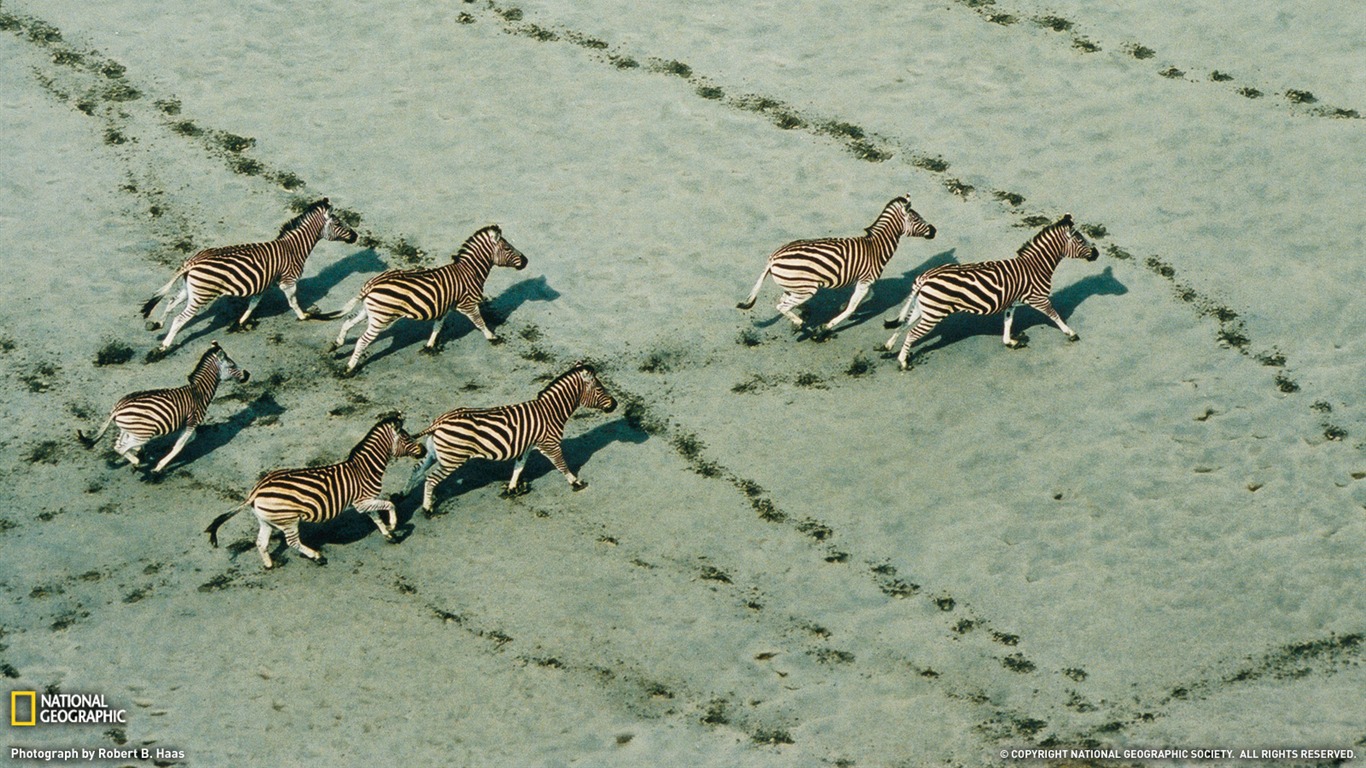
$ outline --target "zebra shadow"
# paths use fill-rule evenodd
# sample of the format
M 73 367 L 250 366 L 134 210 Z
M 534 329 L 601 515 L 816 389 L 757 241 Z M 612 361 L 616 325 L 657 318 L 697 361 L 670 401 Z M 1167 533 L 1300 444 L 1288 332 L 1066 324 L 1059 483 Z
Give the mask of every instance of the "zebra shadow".
M 489 302 L 481 306 L 481 312 L 488 327 L 496 333 L 512 313 L 526 303 L 536 301 L 553 301 L 562 295 L 549 285 L 545 275 L 515 283 Z M 373 344 L 368 348 L 367 365 L 419 343 L 424 344 L 430 335 L 433 321 L 415 321 L 405 318 L 399 320 L 382 334 L 381 339 L 387 336 L 392 340 L 385 348 L 377 350 Z M 435 347 L 438 353 L 443 351 L 447 343 L 455 342 L 471 334 L 479 335 L 473 324 L 453 307 L 448 313 Z M 364 326 L 360 325 L 352 330 L 353 338 L 348 339 L 348 346 L 338 350 L 336 357 L 341 360 L 348 357 L 356 336 L 364 332 Z
M 144 463 L 143 479 L 155 483 L 160 481 L 164 475 L 199 458 L 229 443 L 242 431 L 262 421 L 271 422 L 286 411 L 270 393 L 263 393 L 250 400 L 247 405 L 225 421 L 200 424 L 193 438 L 179 455 L 158 475 L 150 473 L 151 463 Z M 217 400 L 246 399 L 249 395 L 238 396 L 234 394 Z
M 1003 330 L 1003 314 L 984 316 L 966 313 L 956 313 L 947 317 L 927 336 L 913 347 L 913 352 L 919 353 L 941 348 L 974 336 L 1000 336 Z M 1068 319 L 1079 305 L 1092 296 L 1123 295 L 1129 291 L 1113 274 L 1112 267 L 1108 265 L 1101 273 L 1085 277 L 1051 294 L 1051 302 L 1064 320 Z M 1044 326 L 1058 333 L 1051 321 L 1041 313 L 1025 305 L 1016 310 L 1011 333 L 1018 338 L 1029 328 Z
M 916 276 L 934 267 L 957 262 L 956 249 L 952 248 L 929 257 L 917 267 L 896 276 L 883 275 L 872 287 L 857 310 L 841 325 L 839 330 L 844 330 L 861 325 L 871 319 L 877 318 L 906 300 Z M 854 287 L 846 286 L 839 289 L 823 289 L 802 305 L 798 311 L 807 321 L 807 326 L 812 327 L 827 322 L 842 311 L 849 300 Z M 785 318 L 776 313 L 771 319 L 754 323 L 759 327 L 768 327 Z
M 472 491 L 491 486 L 504 487 L 510 478 L 513 466 L 513 461 L 473 460 L 462 466 L 437 487 L 434 500 L 435 516 L 440 516 L 457 508 L 462 498 Z M 588 474 L 587 481 L 592 482 L 591 457 L 603 448 L 617 442 L 639 444 L 649 439 L 649 435 L 629 425 L 625 419 L 612 419 L 562 443 L 562 448 L 568 467 L 578 475 Z M 550 462 L 537 451 L 532 451 L 520 480 L 531 488 L 530 493 L 571 493 L 568 484 Z M 397 494 L 390 499 L 399 507 L 398 518 L 400 531 L 396 531 L 396 536 L 405 536 L 412 528 L 411 521 L 420 507 L 423 486 L 420 482 L 409 494 Z M 361 520 L 365 525 L 374 526 L 367 520 Z M 403 503 L 409 497 L 415 503 Z

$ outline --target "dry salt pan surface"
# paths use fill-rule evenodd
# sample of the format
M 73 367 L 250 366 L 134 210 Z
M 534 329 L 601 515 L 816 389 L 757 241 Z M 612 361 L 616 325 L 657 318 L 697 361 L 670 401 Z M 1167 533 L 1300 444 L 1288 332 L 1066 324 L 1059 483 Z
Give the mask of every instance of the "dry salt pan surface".
M 130 714 L 122 726 L 8 728 L 9 746 L 171 747 L 190 765 L 499 765 L 894 766 L 999 764 L 1001 750 L 1038 746 L 1366 749 L 1363 566 L 1366 525 L 1366 299 L 1362 236 L 1366 27 L 1352 3 L 1249 4 L 1000 0 L 840 4 L 379 2 L 365 5 L 7 1 L 0 5 L 0 259 L 0 442 L 0 672 L 12 690 L 100 693 Z M 303 533 L 330 558 L 324 569 L 277 549 L 277 570 L 261 570 L 249 515 L 228 522 L 213 550 L 201 531 L 269 469 L 339 461 L 382 412 L 401 408 L 414 431 L 447 409 L 522 401 L 578 359 L 593 360 L 623 408 L 570 420 L 564 452 L 590 487 L 574 494 L 543 457 L 530 460 L 528 495 L 499 499 L 510 465 L 472 462 L 441 486 L 432 519 L 403 490 L 410 462 L 389 471 L 405 539 L 391 546 L 354 512 Z M 485 310 L 507 343 L 492 347 L 456 315 L 436 356 L 418 355 L 429 326 L 405 321 L 380 339 L 357 377 L 339 377 L 348 350 L 326 351 L 339 322 L 296 322 L 277 290 L 266 295 L 253 332 L 227 333 L 242 303 L 224 299 L 189 324 L 165 360 L 143 362 L 157 341 L 136 310 L 192 251 L 269 238 L 304 205 L 326 195 L 362 236 L 358 244 L 320 243 L 299 286 L 301 304 L 337 309 L 383 268 L 439 265 L 477 228 L 494 222 L 531 261 L 525 272 L 493 271 Z M 1016 315 L 1029 347 L 1003 349 L 998 318 L 952 318 L 921 343 L 906 374 L 876 351 L 914 276 L 936 264 L 1006 258 L 1042 225 L 1069 211 L 1103 254 L 1058 268 L 1054 303 L 1083 339 L 1070 344 L 1032 309 Z M 906 241 L 852 322 L 823 344 L 795 336 L 776 315 L 771 283 L 752 312 L 734 310 L 776 246 L 797 238 L 857 234 L 898 194 L 907 194 L 940 236 Z M 158 478 L 76 443 L 124 393 L 178 384 L 215 338 L 254 377 L 223 386 L 196 441 Z M 808 303 L 815 322 L 839 312 L 847 288 Z

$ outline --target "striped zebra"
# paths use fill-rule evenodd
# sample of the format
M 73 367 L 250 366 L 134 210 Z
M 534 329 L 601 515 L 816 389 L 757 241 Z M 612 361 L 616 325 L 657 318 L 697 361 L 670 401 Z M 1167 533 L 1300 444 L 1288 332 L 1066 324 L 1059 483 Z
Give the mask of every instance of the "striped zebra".
M 424 351 L 434 350 L 447 313 L 453 307 L 470 320 L 489 342 L 497 344 L 502 340 L 488 329 L 479 309 L 486 280 L 492 267 L 510 267 L 519 271 L 527 267 L 527 258 L 504 238 L 498 225 L 481 228 L 468 238 L 448 264 L 430 269 L 388 270 L 369 280 L 357 296 L 336 314 L 344 315 L 360 304 L 355 314 L 345 320 L 331 349 L 335 350 L 345 344 L 348 331 L 363 319 L 369 318 L 366 329 L 357 341 L 347 366 L 347 373 L 354 371 L 366 348 L 388 327 L 402 317 L 435 322 Z
M 193 316 L 223 295 L 250 297 L 246 310 L 235 324 L 243 329 L 267 288 L 277 282 L 300 321 L 317 315 L 315 308 L 301 309 L 296 298 L 296 285 L 311 251 L 320 239 L 353 243 L 357 241 L 357 233 L 334 217 L 329 199 L 323 198 L 282 226 L 276 239 L 270 242 L 246 244 L 204 249 L 191 256 L 177 271 L 171 280 L 151 297 L 142 308 L 143 318 L 149 317 L 156 305 L 180 282 L 181 290 L 166 305 L 160 321 L 148 321 L 147 330 L 160 329 L 175 306 L 186 301 L 186 306 L 173 320 L 159 350 L 162 355 L 169 349 L 176 335 Z
M 212 546 L 217 547 L 217 530 L 226 521 L 248 506 L 252 507 L 260 524 L 256 545 L 265 567 L 270 570 L 274 564 L 268 550 L 272 531 L 277 530 L 283 534 L 286 544 L 319 565 L 327 564 L 322 553 L 303 544 L 299 536 L 299 522 L 320 523 L 329 521 L 351 506 L 370 517 L 387 541 L 394 542 L 392 531 L 397 522 L 396 509 L 392 502 L 379 499 L 384 472 L 390 460 L 406 456 L 421 459 L 425 453 L 424 447 L 405 432 L 401 415 L 390 414 L 382 417 L 353 448 L 345 461 L 328 466 L 270 471 L 256 484 L 243 504 L 217 517 L 206 529 Z M 386 512 L 388 524 L 381 520 L 379 512 Z
M 164 469 L 192 438 L 197 427 L 203 420 L 220 382 L 232 378 L 244 383 L 250 379 L 249 372 L 240 368 L 214 340 L 188 376 L 188 384 L 180 387 L 135 392 L 120 399 L 99 431 L 90 438 L 77 429 L 77 437 L 86 448 L 94 447 L 112 423 L 118 425 L 120 432 L 113 449 L 135 466 L 140 466 L 139 451 L 150 440 L 179 431 L 179 436 L 172 448 L 152 470 L 156 473 Z
M 766 277 L 770 276 L 785 291 L 776 308 L 800 330 L 804 320 L 793 310 L 814 296 L 818 289 L 840 287 L 853 283 L 855 287 L 846 307 L 816 334 L 828 334 L 855 311 L 894 254 L 902 236 L 934 238 L 937 230 L 913 210 L 907 197 L 897 197 L 888 203 L 863 236 L 795 241 L 783 246 L 769 256 L 767 264 L 747 299 L 736 305 L 740 309 L 751 309 Z
M 956 312 L 986 315 L 1004 312 L 1003 344 L 1014 349 L 1022 344 L 1010 334 L 1016 306 L 1024 304 L 1043 312 L 1073 342 L 1080 338 L 1061 318 L 1051 304 L 1050 297 L 1052 276 L 1062 258 L 1078 258 L 1093 262 L 1098 256 L 1098 249 L 1075 228 L 1069 212 L 1060 220 L 1047 226 L 1021 247 L 1014 258 L 977 263 L 943 265 L 930 269 L 916 278 L 909 297 L 896 319 L 885 321 L 886 327 L 898 329 L 883 347 L 888 351 L 893 350 L 898 334 L 909 328 L 898 356 L 900 369 L 907 370 L 909 351 L 912 345 L 927 334 L 945 317 Z
M 537 449 L 564 475 L 573 490 L 581 490 L 588 485 L 569 469 L 562 452 L 563 429 L 571 414 L 579 407 L 595 408 L 611 413 L 618 402 L 603 388 L 592 366 L 577 362 L 572 368 L 552 381 L 531 401 L 489 408 L 458 408 L 442 415 L 414 438 L 426 437 L 427 456 L 414 472 L 408 484 L 410 491 L 425 474 L 422 509 L 427 516 L 432 516 L 434 490 L 440 482 L 471 458 L 498 460 L 517 459 L 505 493 L 513 495 L 526 492 L 525 484 L 519 486 L 519 479 L 532 449 Z

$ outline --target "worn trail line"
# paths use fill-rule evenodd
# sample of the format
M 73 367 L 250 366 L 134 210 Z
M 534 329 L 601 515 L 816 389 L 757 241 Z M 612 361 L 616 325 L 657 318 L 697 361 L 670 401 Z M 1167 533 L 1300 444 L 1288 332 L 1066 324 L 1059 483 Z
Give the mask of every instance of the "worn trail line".
M 1101 44 L 1076 32 L 1079 24 L 1070 19 L 1046 12 L 1032 12 L 1002 4 L 996 0 L 954 0 L 955 6 L 972 10 L 986 22 L 1008 27 L 1023 24 L 1022 30 L 1034 27 L 1063 35 L 1073 48 L 1086 55 L 1106 51 L 1129 62 L 1143 62 L 1156 59 L 1158 52 L 1140 43 L 1130 41 L 1120 45 L 1109 43 Z M 1359 119 L 1363 117 L 1359 110 L 1323 104 L 1309 90 L 1298 88 L 1284 88 L 1260 84 L 1274 93 L 1267 105 L 1289 106 L 1295 114 L 1336 119 Z M 1219 68 L 1212 68 L 1204 75 L 1189 73 L 1164 60 L 1161 65 L 1154 61 L 1148 62 L 1163 69 L 1154 69 L 1151 73 L 1169 79 L 1235 89 L 1235 93 L 1247 99 L 1259 99 L 1266 95 L 1261 89 L 1245 84 Z

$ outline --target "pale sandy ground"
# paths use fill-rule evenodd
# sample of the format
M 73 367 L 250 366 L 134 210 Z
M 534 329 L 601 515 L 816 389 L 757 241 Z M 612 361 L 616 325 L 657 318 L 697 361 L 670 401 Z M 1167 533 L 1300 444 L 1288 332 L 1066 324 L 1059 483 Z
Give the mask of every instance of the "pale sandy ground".
M 1323 0 L 1272 11 L 1220 0 L 1173 11 L 1162 2 L 764 4 L 599 2 L 364 4 L 4 2 L 0 7 L 1 402 L 5 410 L 0 517 L 0 663 L 11 688 L 101 693 L 132 712 L 126 728 L 7 729 L 6 746 L 156 745 L 185 750 L 187 765 L 501 765 L 894 766 L 999 764 L 999 750 L 1039 744 L 1172 747 L 1366 747 L 1363 573 L 1366 351 L 1362 120 L 1323 114 L 1366 108 L 1365 28 L 1353 4 Z M 321 570 L 290 554 L 268 574 L 249 547 L 255 521 L 233 519 L 215 551 L 200 531 L 269 468 L 340 459 L 380 412 L 401 406 L 415 430 L 449 407 L 518 401 L 579 357 L 592 358 L 632 411 L 572 420 L 565 451 L 591 487 L 574 495 L 543 459 L 532 460 L 530 495 L 499 500 L 507 465 L 470 466 L 442 487 L 440 517 L 413 517 L 417 497 L 399 501 L 411 537 L 389 547 L 356 516 L 305 532 L 331 559 Z M 194 321 L 166 361 L 141 362 L 155 342 L 136 310 L 192 248 L 269 238 L 290 215 L 290 200 L 329 195 L 378 247 L 319 244 L 300 290 L 304 303 L 337 308 L 412 243 L 434 265 L 478 227 L 495 221 L 532 262 L 526 273 L 494 272 L 487 288 L 508 344 L 492 348 L 455 317 L 440 357 L 417 355 L 427 328 L 408 324 L 382 338 L 358 378 L 341 380 L 324 348 L 337 323 L 297 323 L 272 293 L 253 333 L 227 335 L 228 302 Z M 927 264 L 1008 257 L 1032 232 L 1023 219 L 1069 212 L 1103 233 L 1101 261 L 1061 265 L 1056 303 L 1083 339 L 1074 345 L 1026 309 L 1027 350 L 1002 349 L 997 319 L 949 321 L 907 374 L 877 356 L 882 320 Z M 735 311 L 772 248 L 797 237 L 858 233 L 895 194 L 908 193 L 941 236 L 905 242 L 853 325 L 825 344 L 796 340 L 774 317 L 771 284 L 752 313 Z M 74 443 L 126 391 L 176 384 L 212 338 L 256 375 L 248 386 L 225 385 L 199 438 L 159 484 Z M 133 360 L 99 368 L 94 357 L 110 341 L 132 346 Z M 818 319 L 838 311 L 843 291 L 811 302 Z M 256 140 L 239 155 L 221 147 L 225 133 Z

